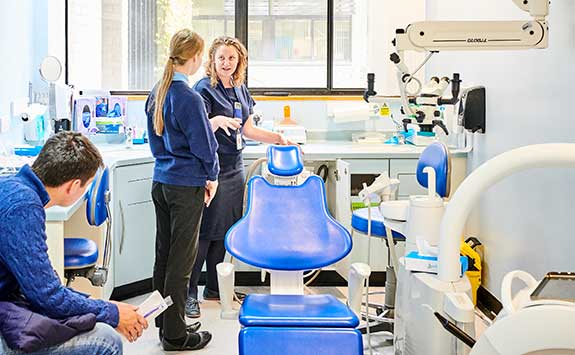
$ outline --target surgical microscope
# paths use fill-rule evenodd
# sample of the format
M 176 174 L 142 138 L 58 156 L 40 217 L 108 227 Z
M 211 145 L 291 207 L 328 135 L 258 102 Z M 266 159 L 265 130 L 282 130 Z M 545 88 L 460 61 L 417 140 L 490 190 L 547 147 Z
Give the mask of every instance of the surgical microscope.
M 460 98 L 460 74 L 454 73 L 452 79 L 433 77 L 425 86 L 414 76 L 434 54 L 443 51 L 478 50 L 513 50 L 537 48 L 546 48 L 548 44 L 548 25 L 546 19 L 549 7 L 549 0 L 512 0 L 521 9 L 529 13 L 533 19 L 529 21 L 425 21 L 412 23 L 404 29 L 397 29 L 395 38 L 392 43 L 397 51 L 389 55 L 397 70 L 397 78 L 402 106 L 401 111 L 404 116 L 401 124 L 406 132 L 408 124 L 416 123 L 420 130 L 414 143 L 418 145 L 427 145 L 434 140 L 433 127 L 439 127 L 447 134 L 449 133 L 441 114 L 440 105 L 456 105 Z M 422 63 L 411 72 L 405 63 L 404 54 L 408 50 L 428 53 Z M 386 99 L 377 95 L 374 89 L 374 73 L 369 73 L 368 78 L 368 87 L 364 94 L 364 99 L 370 103 L 379 103 Z M 451 83 L 451 97 L 444 97 L 443 93 Z M 410 85 L 415 85 L 416 89 L 408 90 Z

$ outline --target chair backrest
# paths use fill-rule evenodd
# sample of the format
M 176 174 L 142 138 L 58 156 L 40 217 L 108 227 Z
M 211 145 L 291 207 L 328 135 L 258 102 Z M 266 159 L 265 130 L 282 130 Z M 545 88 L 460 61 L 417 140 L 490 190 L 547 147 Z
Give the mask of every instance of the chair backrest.
M 451 164 L 450 155 L 447 146 L 440 142 L 435 142 L 424 149 L 418 161 L 416 173 L 418 183 L 422 186 L 426 188 L 428 187 L 428 181 L 427 174 L 423 172 L 423 169 L 428 166 L 433 168 L 436 173 L 436 192 L 441 197 L 448 197 L 450 193 L 451 177 Z
M 90 187 L 86 195 L 87 204 L 86 205 L 86 215 L 88 223 L 93 226 L 98 226 L 105 222 L 109 218 L 107 203 L 109 198 L 108 194 L 109 188 L 109 172 L 108 168 L 98 170 Z
M 268 171 L 277 176 L 294 176 L 300 174 L 303 170 L 304 166 L 302 160 L 301 154 L 297 146 L 286 146 L 270 145 L 267 150 Z
M 231 255 L 248 264 L 266 269 L 277 270 L 306 270 L 320 268 L 334 263 L 346 256 L 351 251 L 352 241 L 349 232 L 329 214 L 326 202 L 324 184 L 319 176 L 311 176 L 300 186 L 282 186 L 272 185 L 260 176 L 255 176 L 248 182 L 247 193 L 248 198 L 246 214 L 228 231 L 225 241 L 226 248 Z

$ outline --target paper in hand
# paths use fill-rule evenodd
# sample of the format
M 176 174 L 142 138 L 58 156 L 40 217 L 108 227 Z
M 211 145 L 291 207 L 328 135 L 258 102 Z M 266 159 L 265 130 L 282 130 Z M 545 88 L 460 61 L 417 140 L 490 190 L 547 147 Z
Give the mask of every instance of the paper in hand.
M 170 296 L 163 298 L 161 294 L 156 290 L 141 304 L 140 304 L 137 312 L 149 321 L 154 319 L 163 312 L 170 306 L 173 304 Z

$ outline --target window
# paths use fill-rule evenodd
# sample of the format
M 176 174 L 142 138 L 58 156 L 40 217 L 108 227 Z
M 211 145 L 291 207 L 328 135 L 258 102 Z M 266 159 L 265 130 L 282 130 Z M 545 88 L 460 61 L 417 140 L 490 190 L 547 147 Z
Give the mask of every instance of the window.
M 249 0 L 248 5 L 248 49 L 249 55 L 248 78 L 248 87 L 253 88 L 321 88 L 326 87 L 327 81 L 327 0 L 282 1 L 276 0 Z M 252 52 L 252 47 L 258 49 Z
M 368 0 L 115 0 L 66 0 L 68 25 L 67 44 L 68 82 L 81 89 L 102 89 L 127 92 L 149 90 L 161 76 L 165 63 L 170 37 L 178 29 L 188 27 L 199 33 L 206 42 L 205 60 L 208 46 L 214 38 L 221 35 L 235 36 L 236 20 L 240 28 L 247 28 L 245 34 L 238 33 L 237 37 L 247 44 L 249 54 L 248 85 L 253 92 L 277 89 L 288 91 L 295 89 L 311 92 L 331 93 L 335 91 L 355 88 L 356 93 L 366 84 L 368 39 L 367 33 Z M 203 76 L 203 69 L 196 76 Z
M 234 1 L 189 0 L 67 0 L 68 32 L 67 42 L 68 52 L 68 82 L 81 89 L 101 89 L 127 91 L 150 90 L 162 75 L 172 34 L 179 29 L 187 27 L 197 32 L 203 37 L 207 49 L 214 38 L 223 35 L 234 36 Z M 199 79 L 203 74 L 203 68 L 196 75 Z M 208 53 L 204 50 L 204 61 Z

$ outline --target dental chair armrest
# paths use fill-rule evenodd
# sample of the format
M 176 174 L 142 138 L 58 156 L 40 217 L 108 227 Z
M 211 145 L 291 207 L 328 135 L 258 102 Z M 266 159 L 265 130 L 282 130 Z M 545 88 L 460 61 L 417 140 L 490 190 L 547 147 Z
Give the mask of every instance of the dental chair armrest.
M 365 280 L 370 276 L 371 272 L 371 268 L 367 264 L 363 263 L 353 263 L 350 268 L 348 279 L 348 302 L 349 306 L 356 315 L 361 319 L 361 304 L 363 293 L 363 289 Z

